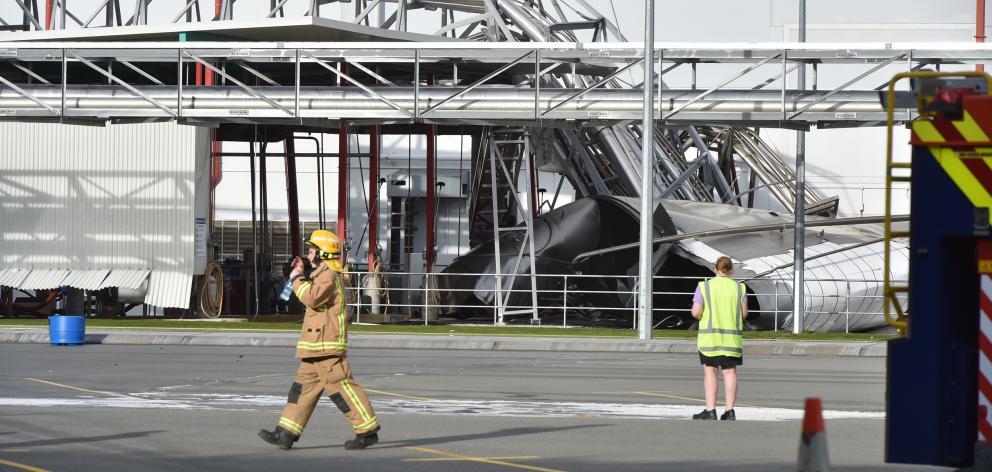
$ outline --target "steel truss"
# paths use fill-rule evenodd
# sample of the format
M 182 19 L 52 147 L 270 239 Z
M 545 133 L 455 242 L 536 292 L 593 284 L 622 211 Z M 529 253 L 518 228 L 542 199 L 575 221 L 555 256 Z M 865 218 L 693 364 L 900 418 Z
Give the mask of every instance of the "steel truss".
M 1 79 L 8 88 L 0 92 L 0 116 L 8 118 L 68 118 L 116 120 L 159 118 L 219 122 L 253 121 L 300 123 L 310 120 L 358 120 L 370 123 L 425 121 L 458 124 L 524 124 L 569 127 L 614 124 L 638 118 L 643 106 L 638 89 L 604 87 L 617 73 L 637 63 L 637 48 L 630 45 L 490 44 L 315 43 L 281 44 L 237 43 L 31 43 L 0 43 L 0 65 L 5 65 Z M 875 125 L 885 117 L 875 88 L 855 90 L 850 86 L 885 65 L 901 59 L 908 70 L 928 64 L 992 61 L 992 48 L 904 49 L 830 49 L 784 45 L 762 49 L 692 48 L 658 44 L 661 71 L 684 64 L 715 63 L 741 65 L 745 68 L 717 86 L 704 90 L 678 87 L 669 81 L 656 102 L 656 118 L 666 125 L 713 124 L 786 127 Z M 830 90 L 795 91 L 781 86 L 777 91 L 762 87 L 730 89 L 729 83 L 780 57 L 782 73 L 789 67 L 785 57 L 794 62 L 868 65 L 842 87 Z M 221 85 L 202 89 L 188 85 L 190 65 L 208 68 L 221 77 Z M 586 87 L 548 86 L 548 81 L 580 82 L 572 77 L 611 71 Z M 321 87 L 339 76 L 348 87 Z M 583 73 L 570 71 L 577 63 L 591 68 Z M 913 112 L 905 108 L 898 116 L 911 120 Z M 524 83 L 513 83 L 512 75 L 525 75 Z M 426 85 L 427 69 L 437 85 Z M 343 72 L 345 63 L 356 72 Z

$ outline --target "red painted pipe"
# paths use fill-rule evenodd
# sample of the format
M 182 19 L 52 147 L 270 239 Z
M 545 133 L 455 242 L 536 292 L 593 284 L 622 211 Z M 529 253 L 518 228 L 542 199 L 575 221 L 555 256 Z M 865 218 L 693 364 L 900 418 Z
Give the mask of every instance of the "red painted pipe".
M 348 164 L 348 150 L 349 144 L 347 124 L 345 120 L 341 120 L 339 132 L 338 182 L 338 195 L 337 226 L 335 231 L 339 239 L 343 244 L 346 239 L 347 224 L 349 175 Z M 341 260 L 342 264 L 346 263 L 345 252 L 343 249 L 341 255 Z
M 368 259 L 368 271 L 372 272 L 374 267 L 376 254 L 375 254 L 378 238 L 378 200 L 379 160 L 380 148 L 379 143 L 380 127 L 377 125 L 371 127 L 370 136 L 369 190 L 369 226 L 368 245 L 369 250 Z
M 52 16 L 54 5 L 54 0 L 46 0 L 46 4 L 45 9 L 46 13 L 45 20 L 45 30 L 52 30 Z
M 976 0 L 976 34 L 975 38 L 977 43 L 985 43 L 985 0 Z M 975 70 L 980 72 L 984 71 L 984 64 L 977 64 Z
M 301 243 L 299 207 L 298 199 L 297 176 L 295 158 L 295 138 L 291 136 L 285 140 L 285 166 L 288 208 L 290 224 L 291 250 L 293 255 L 301 255 Z
M 426 205 L 426 236 L 425 259 L 426 263 L 425 272 L 431 273 L 436 256 L 434 249 L 435 245 L 435 231 L 436 179 L 436 125 L 426 125 L 426 136 L 427 140 L 426 147 L 427 194 Z

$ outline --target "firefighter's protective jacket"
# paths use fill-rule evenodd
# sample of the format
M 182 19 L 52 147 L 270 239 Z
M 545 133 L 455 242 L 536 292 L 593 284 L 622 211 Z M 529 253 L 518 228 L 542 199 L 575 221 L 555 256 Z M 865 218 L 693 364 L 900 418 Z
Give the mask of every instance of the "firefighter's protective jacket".
M 344 355 L 347 348 L 347 326 L 349 319 L 343 282 L 341 274 L 331 269 L 325 263 L 312 272 L 309 278 L 296 279 L 293 284 L 293 290 L 297 297 L 307 308 L 296 350 L 296 357 L 300 359 L 338 355 Z

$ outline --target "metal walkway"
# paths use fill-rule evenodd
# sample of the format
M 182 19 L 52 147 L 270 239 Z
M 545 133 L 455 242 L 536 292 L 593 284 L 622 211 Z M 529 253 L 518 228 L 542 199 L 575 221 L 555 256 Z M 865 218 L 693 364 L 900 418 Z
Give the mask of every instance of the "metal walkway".
M 617 84 L 617 77 L 639 63 L 637 44 L 596 44 L 528 43 L 524 44 L 404 43 L 57 43 L 0 43 L 0 117 L 7 119 L 78 119 L 101 120 L 165 119 L 238 123 L 253 122 L 298 124 L 341 119 L 378 123 L 425 121 L 469 125 L 517 123 L 566 127 L 617 123 L 641 117 L 643 104 L 639 87 Z M 952 44 L 943 49 L 888 46 L 876 49 L 830 48 L 782 44 L 764 48 L 734 49 L 724 45 L 681 47 L 657 44 L 662 81 L 668 87 L 659 94 L 655 109 L 661 125 L 714 124 L 794 128 L 878 125 L 885 118 L 876 88 L 854 89 L 852 85 L 888 67 L 913 69 L 936 63 L 992 62 L 992 50 Z M 795 91 L 782 86 L 790 65 L 803 64 L 861 64 L 865 69 L 843 86 L 829 90 Z M 675 68 L 695 68 L 704 63 L 726 64 L 738 69 L 718 84 L 702 90 L 694 81 L 681 88 Z M 189 87 L 194 65 L 212 70 L 222 78 L 219 87 Z M 758 85 L 730 88 L 746 76 Z M 896 116 L 911 120 L 913 112 L 904 108 Z M 595 69 L 577 72 L 577 63 Z

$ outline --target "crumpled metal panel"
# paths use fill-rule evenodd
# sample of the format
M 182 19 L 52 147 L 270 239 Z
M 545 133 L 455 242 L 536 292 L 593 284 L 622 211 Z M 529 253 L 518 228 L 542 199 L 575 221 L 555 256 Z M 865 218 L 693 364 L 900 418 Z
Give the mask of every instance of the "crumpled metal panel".
M 119 269 L 111 271 L 104 281 L 100 284 L 99 288 L 120 287 L 136 290 L 140 288 L 149 275 L 150 271 L 146 269 L 136 270 L 130 270 Z
M 877 328 L 885 324 L 882 312 L 883 278 L 883 241 L 819 257 L 817 255 L 876 240 L 884 234 L 880 225 L 809 227 L 806 233 L 805 294 L 805 329 L 817 331 L 856 331 Z M 682 240 L 674 247 L 676 253 L 709 270 L 719 256 L 726 255 L 735 261 L 734 278 L 746 278 L 746 285 L 756 293 L 754 297 L 764 314 L 749 324 L 761 329 L 792 329 L 793 230 L 785 230 Z M 666 200 L 664 204 L 681 232 L 686 233 L 728 228 L 794 222 L 794 215 L 719 204 Z M 892 244 L 892 279 L 907 280 L 909 267 L 908 245 L 895 240 Z M 825 219 L 807 216 L 807 222 Z
M 62 286 L 64 281 L 71 271 L 67 270 L 52 270 L 36 269 L 31 271 L 28 275 L 16 288 L 23 290 L 46 290 L 58 288 Z
M 102 283 L 110 272 L 108 269 L 96 269 L 94 270 L 75 270 L 71 271 L 62 284 L 71 287 L 84 290 L 100 290 Z
M 188 273 L 160 271 L 154 271 L 150 274 L 148 291 L 145 298 L 145 303 L 152 306 L 179 308 L 188 308 L 192 287 L 192 276 Z

